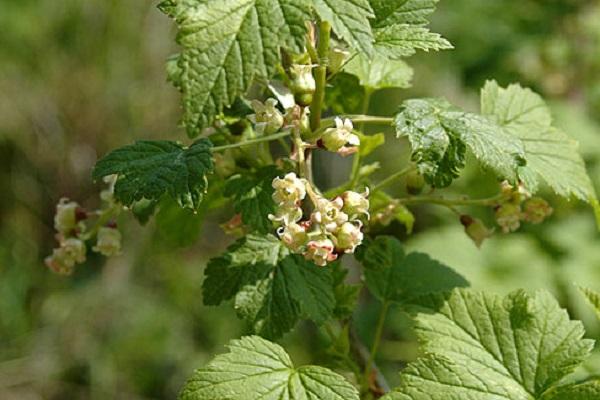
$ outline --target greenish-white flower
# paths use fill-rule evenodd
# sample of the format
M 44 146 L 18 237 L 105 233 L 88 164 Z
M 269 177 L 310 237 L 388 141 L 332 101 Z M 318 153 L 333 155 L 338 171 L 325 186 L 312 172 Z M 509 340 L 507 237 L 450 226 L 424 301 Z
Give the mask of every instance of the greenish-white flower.
M 308 242 L 306 250 L 304 254 L 305 258 L 313 262 L 317 265 L 322 267 L 326 266 L 330 262 L 335 261 L 338 257 L 336 253 L 334 252 L 335 248 L 334 244 L 331 240 L 327 239 L 323 239 L 319 240 L 315 240 Z
M 335 119 L 335 127 L 326 129 L 322 137 L 323 144 L 327 150 L 334 152 L 340 152 L 344 154 L 349 153 L 348 146 L 355 147 L 360 145 L 360 140 L 358 136 L 353 133 L 354 128 L 351 120 L 347 119 L 343 120 L 339 117 Z
M 349 219 L 348 215 L 342 211 L 344 204 L 344 202 L 340 196 L 331 201 L 323 198 L 322 198 L 317 201 L 315 210 L 312 215 L 312 221 L 320 225 L 324 231 L 329 233 L 337 231 L 341 225 L 348 221 Z
M 119 230 L 115 228 L 111 227 L 101 227 L 98 232 L 96 245 L 93 248 L 94 251 L 99 253 L 107 257 L 115 256 L 121 253 L 122 240 L 122 236 Z
M 341 226 L 339 230 L 336 234 L 336 247 L 337 249 L 346 253 L 354 253 L 355 249 L 361 244 L 364 238 L 364 234 L 361 230 L 362 224 L 356 223 L 346 222 Z
M 298 205 L 306 196 L 306 186 L 304 181 L 297 177 L 295 173 L 289 173 L 282 178 L 276 177 L 273 181 L 272 186 L 275 190 L 273 194 L 273 199 L 277 205 L 278 204 Z
M 260 133 L 273 134 L 279 131 L 284 126 L 284 116 L 277 108 L 278 101 L 270 97 L 264 104 L 257 100 L 252 100 L 252 107 L 256 113 L 249 116 L 248 117 L 255 125 L 256 130 Z

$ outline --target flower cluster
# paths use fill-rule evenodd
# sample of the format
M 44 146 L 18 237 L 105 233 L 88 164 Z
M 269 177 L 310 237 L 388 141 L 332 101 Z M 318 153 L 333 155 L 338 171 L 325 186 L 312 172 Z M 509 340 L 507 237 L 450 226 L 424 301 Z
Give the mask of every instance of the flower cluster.
M 348 191 L 332 200 L 327 199 L 314 192 L 307 181 L 299 178 L 292 172 L 281 178 L 275 178 L 273 182 L 274 193 L 273 198 L 277 206 L 277 213 L 268 217 L 279 225 L 277 232 L 281 241 L 294 253 L 303 254 L 306 259 L 313 261 L 316 265 L 325 266 L 330 262 L 335 261 L 341 253 L 352 253 L 363 242 L 363 234 L 361 230 L 363 226 L 362 218 L 369 218 L 369 208 L 368 191 L 362 194 Z M 302 207 L 304 200 L 309 193 L 312 201 L 314 208 L 309 218 L 305 219 Z
M 519 229 L 522 221 L 536 224 L 540 223 L 553 214 L 553 209 L 544 199 L 537 197 L 532 197 L 531 195 L 522 184 L 515 187 L 506 182 L 502 182 L 502 192 L 505 198 L 503 202 L 495 208 L 495 218 L 497 223 L 501 228 L 504 233 L 514 232 Z
M 76 265 L 86 262 L 87 247 L 85 241 L 96 236 L 96 244 L 92 250 L 106 256 L 119 255 L 121 248 L 121 234 L 114 223 L 102 225 L 102 221 L 112 216 L 120 207 L 114 202 L 113 191 L 114 181 L 107 181 L 109 188 L 101 193 L 101 198 L 108 206 L 104 209 L 92 212 L 88 212 L 77 203 L 63 197 L 57 205 L 54 220 L 54 227 L 57 232 L 56 237 L 60 247 L 54 248 L 52 254 L 45 259 L 45 265 L 57 274 L 68 275 L 72 273 Z M 90 228 L 85 224 L 93 217 L 97 217 L 96 226 Z

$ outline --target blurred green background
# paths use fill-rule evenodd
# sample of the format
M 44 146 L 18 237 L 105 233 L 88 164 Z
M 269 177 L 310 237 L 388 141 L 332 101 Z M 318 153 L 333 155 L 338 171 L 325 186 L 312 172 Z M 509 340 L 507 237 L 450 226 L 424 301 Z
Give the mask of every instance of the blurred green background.
M 92 184 L 89 174 L 97 156 L 139 138 L 168 138 L 186 140 L 183 131 L 177 127 L 179 104 L 177 92 L 165 81 L 164 62 L 176 49 L 172 24 L 148 0 L 2 0 L 0 7 L 0 319 L 0 399 L 173 399 L 186 377 L 231 339 L 247 332 L 229 307 L 209 308 L 202 306 L 201 286 L 204 262 L 230 243 L 219 227 L 228 214 L 210 215 L 206 220 L 166 208 L 144 229 L 128 216 L 123 216 L 125 254 L 107 261 L 93 255 L 71 278 L 58 277 L 45 268 L 42 261 L 54 246 L 52 219 L 57 200 L 65 195 L 89 207 L 97 206 L 100 187 Z M 441 3 L 432 25 L 455 45 L 456 50 L 437 54 L 422 54 L 409 60 L 416 70 L 414 88 L 408 91 L 381 91 L 374 96 L 370 113 L 391 115 L 401 100 L 412 95 L 443 96 L 468 108 L 476 106 L 477 90 L 487 78 L 496 78 L 502 84 L 518 81 L 544 94 L 551 101 L 558 124 L 579 141 L 593 178 L 600 189 L 600 2 L 580 0 L 446 0 Z M 547 194 L 556 211 L 550 221 L 541 226 L 525 226 L 519 233 L 495 237 L 478 250 L 465 236 L 453 213 L 433 207 L 419 207 L 416 233 L 407 239 L 407 247 L 427 251 L 463 273 L 475 287 L 506 293 L 519 287 L 551 289 L 574 318 L 584 319 L 589 336 L 600 339 L 600 326 L 579 296 L 573 282 L 600 290 L 600 242 L 591 211 L 584 205 L 562 201 Z M 391 383 L 397 381 L 397 368 L 416 354 L 405 318 L 398 310 L 390 315 L 380 361 Z M 309 323 L 283 340 L 298 362 L 322 362 L 327 346 Z M 369 342 L 378 305 L 364 293 L 354 324 L 365 342 Z M 491 192 L 493 182 L 474 167 L 452 189 L 477 196 Z M 388 146 L 371 157 L 381 161 L 386 171 L 397 170 L 398 146 Z M 594 357 L 586 366 L 588 373 L 600 374 L 600 357 Z M 403 227 L 392 225 L 386 232 L 406 237 Z M 489 215 L 473 209 L 474 214 L 489 220 Z

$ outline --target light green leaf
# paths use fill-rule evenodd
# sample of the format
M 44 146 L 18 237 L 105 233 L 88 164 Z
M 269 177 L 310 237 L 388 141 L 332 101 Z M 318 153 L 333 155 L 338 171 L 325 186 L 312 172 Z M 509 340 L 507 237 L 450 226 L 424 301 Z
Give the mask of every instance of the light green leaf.
M 252 174 L 238 175 L 231 177 L 226 184 L 224 192 L 226 196 L 233 197 L 235 211 L 241 214 L 243 223 L 262 233 L 268 233 L 274 230 L 272 222 L 268 219 L 268 215 L 275 213 L 275 204 L 272 198 L 273 189 L 272 184 L 273 179 L 280 173 L 276 167 L 270 166 L 261 169 Z
M 372 55 L 374 39 L 369 20 L 374 15 L 368 0 L 313 0 L 315 8 L 321 19 L 331 22 L 334 32 L 346 41 L 349 45 L 367 55 Z
M 325 368 L 313 366 L 294 367 L 290 358 L 282 347 L 254 335 L 233 341 L 228 345 L 229 353 L 216 356 L 206 367 L 196 370 L 179 395 L 179 400 L 246 400 L 251 399 L 274 400 L 316 400 L 320 399 L 337 400 L 359 400 L 359 395 L 355 388 L 341 376 Z
M 584 295 L 586 299 L 593 308 L 599 318 L 600 318 L 600 293 L 597 292 L 588 288 L 580 287 L 579 286 L 579 291 Z
M 385 144 L 385 134 L 381 133 L 366 135 L 359 132 L 358 131 L 358 135 L 360 139 L 360 146 L 359 153 L 362 157 L 366 157 L 374 151 L 381 146 Z
M 266 236 L 248 235 L 230 247 L 224 255 L 210 260 L 206 272 L 206 278 L 203 285 L 204 301 L 206 305 L 215 305 L 234 297 L 234 305 L 238 315 L 252 327 L 255 333 L 265 337 L 276 338 L 291 330 L 300 318 L 309 318 L 321 324 L 332 315 L 335 305 L 333 283 L 330 269 L 320 268 L 296 255 L 291 255 L 274 236 Z
M 375 47 L 378 53 L 388 58 L 395 59 L 412 56 L 417 50 L 430 51 L 435 51 L 453 49 L 452 44 L 438 33 L 431 32 L 427 27 L 404 24 L 400 24 L 374 30 L 375 38 Z
M 449 185 L 464 166 L 465 158 L 464 150 L 467 146 L 483 165 L 493 170 L 502 178 L 515 180 L 519 166 L 523 163 L 524 151 L 520 140 L 507 133 L 492 120 L 475 114 L 464 112 L 442 99 L 417 99 L 406 101 L 396 119 L 397 136 L 408 136 L 413 150 L 413 159 L 417 164 L 419 171 L 431 185 L 442 187 Z
M 593 347 L 593 340 L 583 339 L 584 332 L 583 325 L 577 321 L 570 321 L 568 315 L 548 292 L 536 292 L 533 296 L 522 292 L 516 292 L 504 298 L 492 294 L 456 288 L 452 293 L 428 296 L 409 309 L 415 320 L 415 330 L 425 356 L 410 364 L 401 374 L 401 385 L 382 399 L 387 400 L 523 400 L 546 399 L 545 393 L 550 392 L 565 376 L 573 371 L 590 353 Z
M 600 399 L 600 380 L 595 379 L 585 382 L 576 384 L 566 385 L 556 389 L 545 396 L 543 396 L 543 400 L 595 400 Z
M 208 139 L 200 139 L 189 147 L 185 147 L 178 143 L 167 141 L 139 141 L 134 144 L 113 151 L 97 162 L 93 172 L 93 178 L 97 180 L 106 176 L 117 174 L 118 178 L 115 185 L 115 198 L 127 207 L 135 202 L 144 199 L 157 202 L 166 192 L 181 205 L 179 206 L 197 209 L 207 188 L 207 175 L 213 172 L 213 164 L 211 151 L 212 145 Z
M 413 74 L 412 68 L 402 60 L 389 60 L 378 55 L 370 58 L 359 54 L 350 60 L 344 69 L 344 71 L 358 77 L 361 85 L 373 91 L 388 88 L 406 88 L 410 87 Z
M 397 239 L 387 236 L 380 236 L 358 254 L 358 258 L 364 266 L 366 284 L 371 292 L 382 301 L 406 302 L 423 295 L 443 291 L 448 291 L 454 288 L 468 286 L 468 282 L 461 276 L 448 267 L 436 261 L 421 253 L 413 253 L 406 255 L 401 244 Z
M 236 98 L 247 91 L 256 78 L 268 78 L 275 72 L 280 60 L 280 48 L 300 50 L 305 40 L 306 24 L 311 15 L 311 0 L 232 0 L 210 1 L 188 0 L 165 0 L 160 5 L 161 10 L 174 19 L 179 27 L 178 42 L 182 48 L 176 66 L 170 63 L 170 76 L 182 93 L 184 108 L 183 122 L 190 136 L 197 136 L 201 129 L 211 125 L 217 115 L 234 102 Z
M 530 90 L 514 84 L 502 89 L 495 81 L 488 81 L 482 90 L 481 97 L 481 103 L 482 113 L 492 118 L 509 133 L 522 141 L 524 148 L 527 165 L 520 169 L 520 175 L 529 190 L 535 193 L 541 180 L 545 181 L 557 194 L 567 198 L 573 196 L 593 204 L 596 200 L 596 194 L 591 181 L 587 174 L 584 162 L 578 151 L 578 144 L 564 133 L 552 127 L 552 118 L 548 108 L 540 96 Z
M 438 0 L 369 0 L 376 16 L 372 23 L 375 39 L 375 47 L 378 53 L 388 58 L 396 59 L 413 55 L 418 50 L 436 50 L 453 49 L 452 45 L 439 34 L 431 32 L 426 26 L 428 22 L 427 17 L 434 11 Z

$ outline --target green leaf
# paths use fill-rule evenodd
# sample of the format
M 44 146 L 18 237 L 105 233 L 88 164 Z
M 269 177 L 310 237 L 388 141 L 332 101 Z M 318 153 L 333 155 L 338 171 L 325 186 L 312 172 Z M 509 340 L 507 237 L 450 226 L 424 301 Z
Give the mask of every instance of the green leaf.
M 212 145 L 208 139 L 200 139 L 189 147 L 185 147 L 179 143 L 167 141 L 139 141 L 134 144 L 113 151 L 97 162 L 92 176 L 96 180 L 109 175 L 117 174 L 118 178 L 115 185 L 115 198 L 125 206 L 130 206 L 135 202 L 144 199 L 157 202 L 166 192 L 183 207 L 197 209 L 207 188 L 207 175 L 212 173 L 214 168 L 211 151 Z
M 358 77 L 361 85 L 373 91 L 388 88 L 406 88 L 410 87 L 413 74 L 412 68 L 402 60 L 390 60 L 378 55 L 369 58 L 360 54 L 350 60 L 344 69 L 344 71 Z
M 358 254 L 358 259 L 363 264 L 366 283 L 369 289 L 376 297 L 382 301 L 406 302 L 423 295 L 443 291 L 448 291 L 457 287 L 465 287 L 469 285 L 463 277 L 448 267 L 436 261 L 421 253 L 411 253 L 406 255 L 401 244 L 397 239 L 387 236 L 380 236 Z
M 580 287 L 579 286 L 579 291 L 583 294 L 586 299 L 593 308 L 599 319 L 600 317 L 600 293 L 597 292 L 588 288 Z
M 372 23 L 375 39 L 375 47 L 378 53 L 388 58 L 396 59 L 413 55 L 418 50 L 436 50 L 453 49 L 452 45 L 439 34 L 430 32 L 426 26 L 428 22 L 427 17 L 434 11 L 438 0 L 369 0 L 376 16 Z
M 427 27 L 403 24 L 386 27 L 381 29 L 375 29 L 374 33 L 376 42 L 375 47 L 379 55 L 392 59 L 397 59 L 403 57 L 408 57 L 414 55 L 417 50 L 428 51 L 436 51 L 454 49 L 450 42 L 437 33 L 431 32 Z
M 360 139 L 360 144 L 359 153 L 362 157 L 366 157 L 378 148 L 385 144 L 385 134 L 383 133 L 372 134 L 368 135 L 358 132 L 357 134 Z
M 349 271 L 342 266 L 340 262 L 336 262 L 331 265 L 334 288 L 334 292 L 336 303 L 334 311 L 334 316 L 338 319 L 343 320 L 351 317 L 356 308 L 362 285 L 354 284 L 346 284 L 345 281 Z
M 600 380 L 595 379 L 586 382 L 575 384 L 566 385 L 556 389 L 556 390 L 550 392 L 550 394 L 543 396 L 543 400 L 596 400 L 600 398 Z
M 367 55 L 372 55 L 374 39 L 369 20 L 374 15 L 368 0 L 313 0 L 315 9 L 319 15 L 321 19 L 331 22 L 334 32 L 347 42 L 349 45 Z
M 577 321 L 570 321 L 568 315 L 548 292 L 536 292 L 533 296 L 520 291 L 503 298 L 489 293 L 457 289 L 450 293 L 428 296 L 420 300 L 416 306 L 407 307 L 414 318 L 414 328 L 421 345 L 421 352 L 426 355 L 409 365 L 401 374 L 401 383 L 394 391 L 385 396 L 383 400 L 445 400 L 450 399 L 473 400 L 505 400 L 547 399 L 544 394 L 553 389 L 565 376 L 573 371 L 590 353 L 593 347 L 593 340 L 583 339 L 584 331 L 583 325 Z
M 275 204 L 272 198 L 273 191 L 272 184 L 273 179 L 279 174 L 279 170 L 273 166 L 268 166 L 261 169 L 252 174 L 238 175 L 231 177 L 226 184 L 224 192 L 226 197 L 233 197 L 235 211 L 241 214 L 243 223 L 251 227 L 261 233 L 268 233 L 273 231 L 273 224 L 268 218 L 268 214 L 274 214 L 275 210 Z
M 196 370 L 179 395 L 179 400 L 243 400 L 254 399 L 275 400 L 279 399 L 294 400 L 315 400 L 319 399 L 338 400 L 359 400 L 359 395 L 355 388 L 341 376 L 323 367 L 313 366 L 294 367 L 290 358 L 282 347 L 254 335 L 231 341 L 228 346 L 229 353 L 218 355 L 203 368 Z
M 203 285 L 204 301 L 206 305 L 216 305 L 235 296 L 234 304 L 239 316 L 251 325 L 255 333 L 265 337 L 276 338 L 291 330 L 300 318 L 309 318 L 321 324 L 332 315 L 335 305 L 332 276 L 330 269 L 320 268 L 296 255 L 289 255 L 288 252 L 274 236 L 266 236 L 248 235 L 231 246 L 224 255 L 210 260 L 206 272 L 206 278 Z
M 495 119 L 507 132 L 521 140 L 524 146 L 527 165 L 520 169 L 520 176 L 530 191 L 535 192 L 539 186 L 540 180 L 545 181 L 557 194 L 568 198 L 572 196 L 593 204 L 596 200 L 596 194 L 591 181 L 586 171 L 585 164 L 578 150 L 578 144 L 564 133 L 553 127 L 550 111 L 540 96 L 530 90 L 514 84 L 502 89 L 495 81 L 488 81 L 482 90 L 481 97 L 481 106 L 483 114 Z
M 524 153 L 523 147 L 519 139 L 514 137 L 497 125 L 494 121 L 475 114 L 464 112 L 442 99 L 417 99 L 406 101 L 396 119 L 397 136 L 408 136 L 413 150 L 413 159 L 417 164 L 420 173 L 425 176 L 428 183 L 438 187 L 448 186 L 464 166 L 465 160 L 464 150 L 467 146 L 482 164 L 493 170 L 502 178 L 515 180 L 519 166 L 523 163 Z
M 373 23 L 374 27 L 379 28 L 401 24 L 411 24 L 420 25 L 429 23 L 427 17 L 434 12 L 437 4 L 439 0 L 370 0 L 370 2 L 375 14 L 375 19 Z
M 179 28 L 178 41 L 182 49 L 177 61 L 177 68 L 170 64 L 171 78 L 182 93 L 184 108 L 183 122 L 190 136 L 197 136 L 201 129 L 211 125 L 217 115 L 234 102 L 237 97 L 245 93 L 256 78 L 268 78 L 273 75 L 280 61 L 280 49 L 300 50 L 304 43 L 306 32 L 306 22 L 311 18 L 311 0 L 223 0 L 219 1 L 193 0 L 166 0 L 159 5 L 160 9 L 175 20 Z

